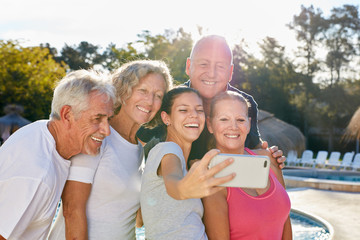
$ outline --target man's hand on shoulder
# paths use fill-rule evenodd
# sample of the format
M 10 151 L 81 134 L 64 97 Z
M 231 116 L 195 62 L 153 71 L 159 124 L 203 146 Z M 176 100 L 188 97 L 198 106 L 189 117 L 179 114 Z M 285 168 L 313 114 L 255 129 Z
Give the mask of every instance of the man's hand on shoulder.
M 282 169 L 286 166 L 285 165 L 286 158 L 283 154 L 282 150 L 278 149 L 278 147 L 277 146 L 273 146 L 269 148 L 268 146 L 268 142 L 267 141 L 263 141 L 261 147 L 263 149 L 268 149 L 270 152 L 273 158 L 275 158 L 279 168 Z

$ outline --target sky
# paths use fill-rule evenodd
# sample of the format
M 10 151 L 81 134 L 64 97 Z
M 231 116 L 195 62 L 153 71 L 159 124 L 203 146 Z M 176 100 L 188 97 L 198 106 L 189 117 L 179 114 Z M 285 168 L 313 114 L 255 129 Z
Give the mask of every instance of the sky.
M 360 0 L 240 0 L 126 0 L 60 0 L 1 0 L 0 17 L 0 40 L 19 40 L 22 46 L 37 46 L 41 43 L 48 43 L 59 50 L 66 44 L 71 45 L 77 45 L 83 40 L 105 49 L 110 43 L 114 43 L 118 47 L 123 47 L 126 43 L 138 40 L 137 35 L 148 29 L 152 35 L 163 34 L 166 29 L 178 30 L 181 26 L 186 31 L 191 33 L 194 40 L 199 39 L 198 26 L 202 27 L 205 34 L 217 34 L 225 36 L 231 46 L 239 42 L 243 37 L 249 46 L 249 51 L 256 54 L 258 50 L 257 45 L 263 39 L 268 36 L 275 38 L 289 52 L 296 48 L 295 34 L 285 25 L 292 21 L 294 15 L 300 14 L 302 4 L 307 8 L 311 5 L 322 10 L 325 16 L 329 15 L 330 11 L 333 7 L 339 7 L 345 4 L 360 5 Z

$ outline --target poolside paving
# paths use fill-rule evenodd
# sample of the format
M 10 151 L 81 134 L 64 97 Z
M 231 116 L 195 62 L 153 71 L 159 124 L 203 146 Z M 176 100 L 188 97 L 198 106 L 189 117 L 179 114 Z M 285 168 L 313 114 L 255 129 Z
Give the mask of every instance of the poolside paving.
M 360 193 L 346 192 L 323 190 L 308 188 L 295 188 L 287 190 L 291 200 L 292 207 L 317 216 L 322 218 L 332 225 L 334 229 L 334 240 L 360 240 Z

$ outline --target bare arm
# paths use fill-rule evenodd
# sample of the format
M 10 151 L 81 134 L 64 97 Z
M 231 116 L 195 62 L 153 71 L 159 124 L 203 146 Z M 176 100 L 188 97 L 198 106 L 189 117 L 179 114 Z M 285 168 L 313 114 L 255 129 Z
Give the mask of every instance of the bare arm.
M 212 194 L 222 189 L 219 185 L 229 181 L 234 178 L 235 174 L 233 174 L 220 178 L 214 178 L 215 174 L 233 162 L 233 159 L 228 159 L 212 168 L 208 169 L 209 161 L 219 152 L 215 150 L 211 150 L 203 157 L 201 161 L 195 162 L 188 173 L 184 177 L 182 170 L 180 160 L 175 154 L 168 154 L 163 157 L 158 172 L 158 174 L 163 176 L 167 192 L 172 198 L 179 200 L 193 198 L 201 198 Z
M 84 240 L 88 239 L 87 225 L 86 210 L 86 204 L 90 194 L 91 188 L 91 184 L 68 180 L 64 188 L 62 196 L 63 210 L 63 214 L 65 219 L 66 239 L 69 240 Z
M 290 217 L 289 215 L 288 218 L 285 223 L 284 226 L 282 238 L 284 240 L 290 240 L 294 239 L 292 237 L 292 229 Z
M 208 236 L 209 240 L 226 240 L 230 239 L 230 233 L 228 211 L 228 206 L 226 198 L 227 194 L 226 188 L 223 189 L 216 193 L 210 196 L 202 198 L 204 209 L 204 215 L 203 219 L 207 236 Z
M 144 225 L 143 222 L 141 208 L 139 208 L 136 215 L 136 227 L 138 228 L 140 228 Z
M 281 169 L 279 168 L 277 160 L 274 158 L 269 150 L 267 150 L 263 149 L 256 152 L 260 155 L 268 155 L 271 161 L 271 168 L 275 174 L 275 175 L 277 179 L 282 185 L 285 189 L 286 188 L 285 183 Z M 292 238 L 292 229 L 291 224 L 290 217 L 289 215 L 284 225 L 282 239 L 285 240 L 291 240 Z

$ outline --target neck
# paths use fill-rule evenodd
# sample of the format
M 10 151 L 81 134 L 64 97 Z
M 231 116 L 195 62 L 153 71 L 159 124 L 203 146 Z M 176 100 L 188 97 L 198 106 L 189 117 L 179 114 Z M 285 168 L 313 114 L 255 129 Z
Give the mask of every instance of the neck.
M 127 115 L 123 114 L 120 109 L 120 112 L 111 119 L 110 122 L 111 127 L 116 131 L 126 140 L 131 143 L 136 144 L 137 144 L 136 132 L 137 132 L 140 127 L 140 125 L 131 120 Z
M 244 154 L 245 152 L 245 151 L 244 147 L 240 147 L 239 149 L 228 149 L 218 146 L 215 147 L 218 149 L 219 149 L 221 153 L 234 154 Z
M 211 103 L 211 99 L 203 98 L 202 97 L 203 101 L 203 106 L 205 114 L 205 116 L 210 116 L 210 109 Z
M 174 142 L 179 145 L 183 152 L 184 157 L 186 164 L 187 164 L 192 144 L 192 142 L 185 141 L 184 139 L 180 139 L 177 135 L 178 134 L 174 134 L 170 131 L 169 130 L 166 139 L 166 141 L 169 142 L 169 141 Z
M 73 156 L 80 153 L 80 149 L 74 149 L 76 148 L 72 146 L 76 146 L 75 144 L 71 144 L 71 140 L 72 140 L 70 136 L 67 136 L 68 131 L 66 131 L 65 126 L 62 125 L 60 120 L 50 120 L 47 125 L 48 129 L 50 133 L 53 137 L 55 141 L 56 147 L 56 149 L 59 155 L 65 159 L 69 159 Z

